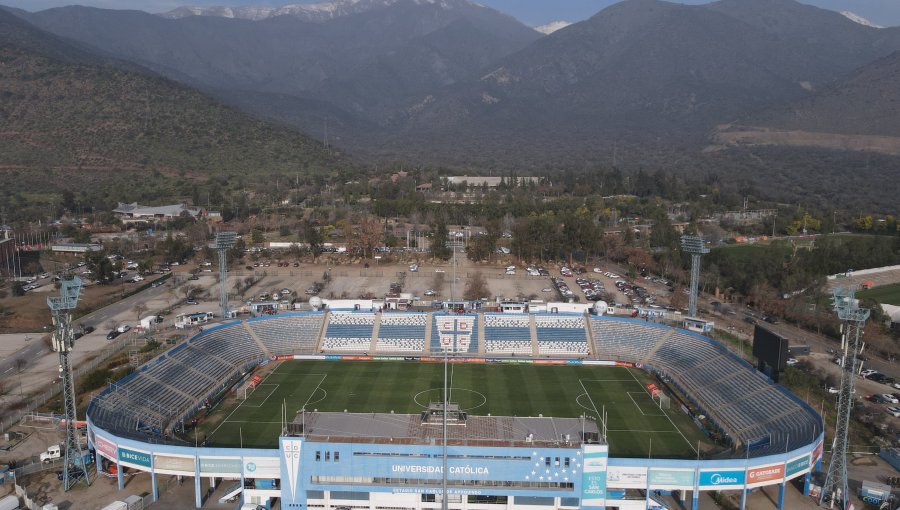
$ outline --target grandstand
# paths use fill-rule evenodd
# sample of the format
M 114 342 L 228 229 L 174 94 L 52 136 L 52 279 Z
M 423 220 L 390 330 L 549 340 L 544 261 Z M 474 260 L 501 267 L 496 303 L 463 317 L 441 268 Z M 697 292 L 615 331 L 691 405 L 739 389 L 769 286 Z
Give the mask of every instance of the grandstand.
M 533 352 L 533 346 L 530 315 L 525 314 L 484 314 L 483 318 L 484 328 L 484 349 L 487 354 L 503 354 L 525 356 L 531 356 Z
M 540 355 L 566 355 L 585 356 L 589 354 L 589 349 L 586 335 L 584 317 L 580 315 L 555 314 L 534 315 L 536 329 L 537 343 Z
M 373 332 L 376 320 L 376 314 L 367 312 L 336 312 L 329 314 L 326 331 L 322 344 L 322 349 L 326 351 L 340 351 L 344 352 L 351 351 L 362 352 L 371 350 Z
M 479 353 L 478 328 L 479 316 L 475 314 L 434 314 L 430 347 L 431 353 L 440 353 L 446 351 L 453 353 Z
M 378 330 L 376 345 L 376 351 L 384 353 L 398 352 L 403 353 L 423 353 L 425 346 L 426 331 L 429 315 L 424 313 L 383 313 L 381 318 Z
M 631 363 L 658 374 L 706 415 L 740 449 L 749 448 L 751 457 L 792 448 L 821 433 L 821 420 L 811 409 L 716 342 L 700 335 L 640 320 L 558 314 L 465 314 L 312 312 L 293 313 L 226 323 L 208 329 L 143 366 L 135 373 L 112 386 L 94 399 L 89 412 L 96 423 L 124 433 L 157 436 L 169 431 L 202 407 L 204 401 L 221 392 L 262 360 L 277 356 L 311 355 L 321 351 L 332 352 L 415 355 L 440 354 L 445 348 L 454 354 L 529 357 L 586 358 Z
M 821 420 L 814 412 L 788 391 L 770 381 L 747 363 L 729 352 L 720 344 L 704 336 L 637 320 L 606 318 L 591 318 L 590 323 L 597 357 L 635 363 L 648 370 L 655 371 L 667 379 L 720 427 L 739 449 L 745 449 L 749 455 L 760 456 L 797 447 L 822 432 Z

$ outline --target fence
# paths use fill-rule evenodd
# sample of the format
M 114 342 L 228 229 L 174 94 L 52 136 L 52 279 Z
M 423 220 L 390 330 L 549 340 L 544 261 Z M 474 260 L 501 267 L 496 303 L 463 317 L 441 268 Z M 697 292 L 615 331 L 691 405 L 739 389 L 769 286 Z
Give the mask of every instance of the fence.
M 44 391 L 33 396 L 25 406 L 17 410 L 11 410 L 0 422 L 0 432 L 4 432 L 20 422 L 22 418 L 44 405 L 61 392 L 59 385 L 55 384 Z M 132 337 L 114 341 L 112 346 L 100 352 L 99 356 L 87 361 L 79 361 L 73 375 L 76 379 L 92 371 L 130 345 L 136 345 L 138 338 Z

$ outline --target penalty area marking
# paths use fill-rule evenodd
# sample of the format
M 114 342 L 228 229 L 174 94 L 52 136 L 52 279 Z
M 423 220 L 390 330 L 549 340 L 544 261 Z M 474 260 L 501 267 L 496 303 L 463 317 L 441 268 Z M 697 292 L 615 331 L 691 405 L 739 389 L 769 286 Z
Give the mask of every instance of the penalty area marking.
M 263 406 L 268 399 L 274 392 L 278 390 L 280 384 L 274 383 L 265 384 L 267 383 L 261 383 L 256 386 L 252 394 L 256 394 L 262 386 L 273 386 L 272 390 L 268 393 L 262 401 L 255 405 L 248 404 L 246 398 L 242 405 L 243 407 L 254 408 L 258 408 Z
M 666 415 L 663 413 L 646 413 L 636 401 L 632 395 L 634 393 L 641 395 L 647 395 L 647 392 L 626 392 L 631 400 L 641 413 L 642 415 L 647 416 L 653 416 L 660 417 Z

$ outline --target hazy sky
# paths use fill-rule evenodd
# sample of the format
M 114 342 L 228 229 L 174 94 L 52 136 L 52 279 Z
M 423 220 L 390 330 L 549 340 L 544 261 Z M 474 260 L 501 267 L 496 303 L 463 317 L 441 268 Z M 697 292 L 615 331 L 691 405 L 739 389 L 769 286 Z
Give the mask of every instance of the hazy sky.
M 589 17 L 618 0 L 476 0 L 481 4 L 490 6 L 514 16 L 529 25 L 536 25 L 558 20 L 579 21 Z M 312 3 L 319 0 L 127 0 L 0 0 L 0 4 L 8 5 L 32 11 L 65 5 L 76 4 L 115 9 L 136 9 L 154 13 L 167 11 L 182 5 L 280 5 L 299 2 Z M 900 26 L 900 0 L 803 0 L 803 2 L 835 10 L 850 10 L 879 24 L 889 26 Z M 699 4 L 710 0 L 682 0 L 678 3 Z

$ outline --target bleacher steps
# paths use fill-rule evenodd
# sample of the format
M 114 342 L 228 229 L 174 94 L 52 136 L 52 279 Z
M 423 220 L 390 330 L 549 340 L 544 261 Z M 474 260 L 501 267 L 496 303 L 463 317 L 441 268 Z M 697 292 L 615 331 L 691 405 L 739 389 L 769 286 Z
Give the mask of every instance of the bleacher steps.
M 585 314 L 583 319 L 584 321 L 585 336 L 588 344 L 588 357 L 596 357 L 596 351 L 594 345 L 594 338 L 589 315 Z
M 485 352 L 485 325 L 484 314 L 477 314 L 475 317 L 476 324 L 476 328 L 479 340 L 478 345 L 478 353 L 483 355 Z
M 537 338 L 537 329 L 535 315 L 533 314 L 529 314 L 529 328 L 532 346 L 532 356 L 536 357 L 540 356 L 540 350 Z
M 369 352 L 373 354 L 377 352 L 377 343 L 381 322 L 383 316 L 383 312 L 379 313 L 375 313 L 374 322 L 372 329 L 372 336 L 370 344 Z
M 271 356 L 270 352 L 255 332 L 250 327 L 248 321 L 241 321 L 242 326 L 249 335 L 260 348 L 264 354 L 267 358 Z
M 644 356 L 641 361 L 641 362 L 646 364 L 649 360 L 653 358 L 658 350 L 669 340 L 674 333 L 674 329 L 670 329 L 663 334 L 657 342 Z
M 318 336 L 318 341 L 314 352 L 318 353 L 323 351 L 324 347 L 325 334 L 326 334 L 331 315 L 331 312 L 324 311 L 323 314 L 323 318 L 322 322 Z
M 423 354 L 427 355 L 430 351 L 432 332 L 434 320 L 434 313 L 428 313 L 427 318 L 425 330 L 425 341 L 424 345 Z

